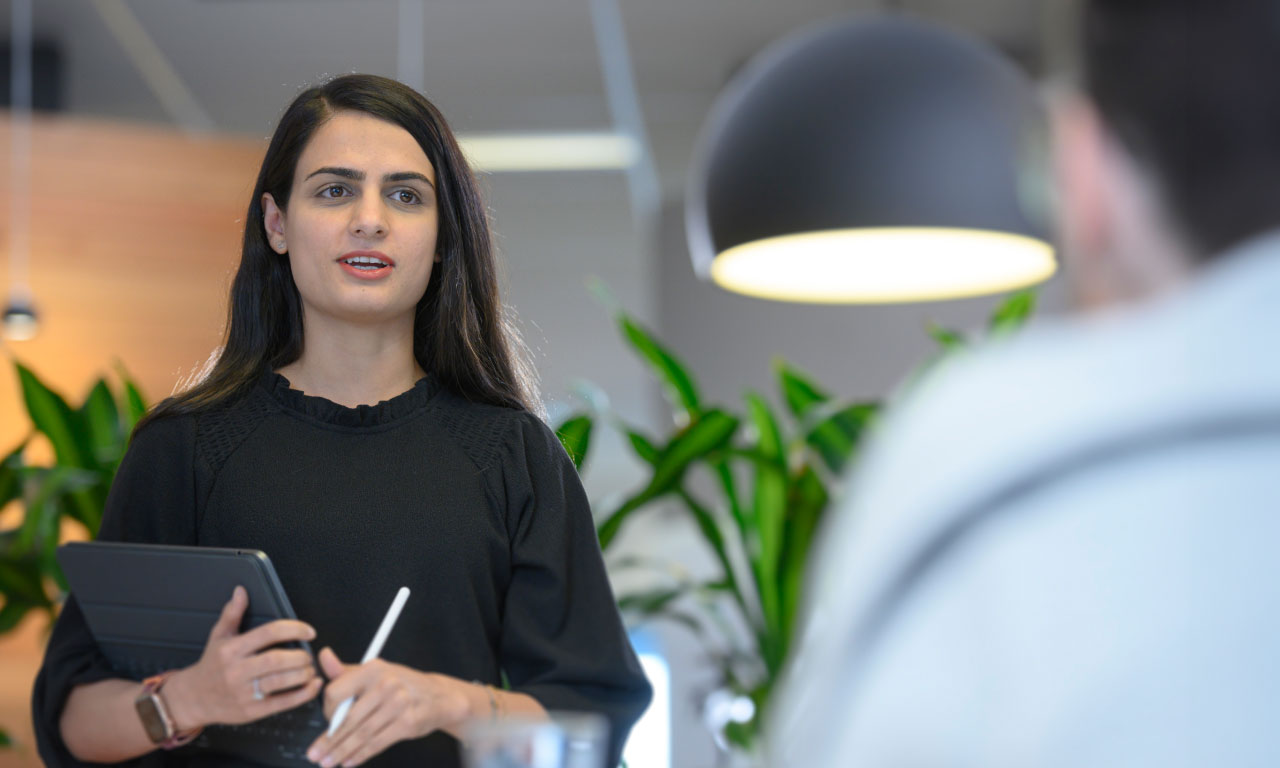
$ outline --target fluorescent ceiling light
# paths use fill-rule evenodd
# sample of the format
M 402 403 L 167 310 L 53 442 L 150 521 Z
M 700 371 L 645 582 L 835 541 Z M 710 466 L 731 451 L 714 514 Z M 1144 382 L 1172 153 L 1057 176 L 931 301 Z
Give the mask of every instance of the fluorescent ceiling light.
M 640 149 L 632 137 L 610 133 L 500 133 L 459 135 L 458 140 L 464 153 L 475 170 L 489 173 L 506 172 L 615 170 L 625 170 L 640 159 Z

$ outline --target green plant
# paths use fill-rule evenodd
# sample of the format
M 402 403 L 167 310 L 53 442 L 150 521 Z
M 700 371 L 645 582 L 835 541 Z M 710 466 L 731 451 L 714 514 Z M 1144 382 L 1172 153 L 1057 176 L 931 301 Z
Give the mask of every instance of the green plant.
M 813 536 L 829 505 L 834 480 L 845 474 L 882 407 L 878 401 L 846 402 L 837 399 L 795 367 L 778 360 L 775 375 L 785 419 L 758 392 L 746 392 L 744 414 L 705 402 L 689 369 L 637 322 L 620 311 L 616 318 L 624 338 L 663 384 L 677 429 L 659 440 L 609 413 L 577 413 L 559 425 L 558 436 L 579 468 L 586 458 L 594 424 L 603 417 L 624 433 L 633 451 L 650 469 L 644 485 L 601 517 L 597 528 L 602 549 L 608 549 L 622 526 L 638 512 L 662 502 L 672 502 L 689 515 L 718 565 L 720 575 L 708 581 L 692 580 L 658 559 L 633 557 L 613 563 L 615 568 L 656 568 L 666 579 L 660 587 L 619 596 L 619 608 L 632 619 L 658 618 L 677 622 L 696 634 L 718 669 L 721 685 L 752 700 L 755 715 L 723 726 L 725 741 L 749 749 L 756 739 L 761 716 L 789 653 Z M 1002 303 L 990 318 L 989 333 L 1000 336 L 1020 326 L 1034 309 L 1034 293 L 1019 291 Z M 965 348 L 970 341 L 958 332 L 929 326 L 941 350 L 917 373 L 916 380 L 942 358 Z
M 105 378 L 97 380 L 81 405 L 73 407 L 25 366 L 15 363 L 24 403 L 33 429 L 0 463 L 0 509 L 15 501 L 23 509 L 20 525 L 0 532 L 0 634 L 11 632 L 30 611 L 45 611 L 53 622 L 68 586 L 55 558 L 64 520 L 75 521 L 91 539 L 97 535 L 109 490 L 132 429 L 146 409 L 145 399 L 122 369 L 120 390 L 115 392 Z M 28 447 L 37 434 L 45 436 L 53 453 L 53 463 L 35 466 L 24 461 Z M 0 747 L 9 746 L 9 736 L 0 730 Z

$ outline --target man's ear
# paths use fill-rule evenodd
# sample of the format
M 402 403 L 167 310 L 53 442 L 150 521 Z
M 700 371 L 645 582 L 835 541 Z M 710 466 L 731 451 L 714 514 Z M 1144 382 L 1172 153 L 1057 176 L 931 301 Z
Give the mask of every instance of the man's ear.
M 263 219 L 263 225 L 266 231 L 269 245 L 276 251 L 282 254 L 287 252 L 287 239 L 285 235 L 285 214 L 276 203 L 270 192 L 264 192 L 262 197 Z
M 1113 191 L 1110 187 L 1105 129 L 1096 107 L 1083 96 L 1076 94 L 1064 95 L 1055 98 L 1050 110 L 1054 140 L 1053 151 L 1057 191 L 1059 232 L 1061 239 L 1073 258 L 1085 260 L 1094 259 L 1106 252 L 1112 239 Z

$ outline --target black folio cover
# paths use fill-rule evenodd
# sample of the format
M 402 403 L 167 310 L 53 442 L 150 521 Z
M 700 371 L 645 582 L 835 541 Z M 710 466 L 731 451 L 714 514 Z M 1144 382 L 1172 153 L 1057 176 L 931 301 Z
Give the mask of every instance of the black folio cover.
M 139 680 L 162 671 L 187 667 L 199 660 L 210 631 L 237 584 L 248 590 L 249 603 L 240 632 L 283 618 L 296 618 L 272 565 L 264 552 L 253 550 L 109 542 L 72 542 L 59 547 L 56 555 L 72 591 L 103 654 L 122 677 Z M 188 749 L 210 749 L 273 766 L 310 766 L 302 751 L 326 728 L 319 697 L 298 708 L 243 726 L 210 726 Z M 311 651 L 307 642 L 291 644 Z

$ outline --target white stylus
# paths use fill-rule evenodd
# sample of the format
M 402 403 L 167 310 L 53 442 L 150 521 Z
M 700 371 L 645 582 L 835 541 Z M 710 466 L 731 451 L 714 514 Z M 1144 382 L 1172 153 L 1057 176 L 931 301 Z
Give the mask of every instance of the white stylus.
M 410 591 L 407 587 L 401 587 L 397 593 L 387 613 L 382 621 L 361 662 L 366 663 L 378 657 L 408 598 Z M 328 728 L 328 736 L 332 737 L 341 725 L 355 700 L 354 695 L 342 701 L 337 708 Z

